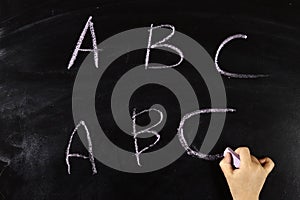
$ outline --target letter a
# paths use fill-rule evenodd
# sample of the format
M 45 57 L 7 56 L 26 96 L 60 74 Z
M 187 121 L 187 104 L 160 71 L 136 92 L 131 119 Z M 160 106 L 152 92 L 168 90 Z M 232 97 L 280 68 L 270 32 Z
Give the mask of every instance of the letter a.
M 91 20 L 92 20 L 92 17 L 90 16 L 81 34 L 77 43 L 74 51 L 71 58 L 69 63 L 68 65 L 68 69 L 70 69 L 74 63 L 78 54 L 78 51 L 86 51 L 93 52 L 94 56 L 94 62 L 97 69 L 98 67 L 98 51 L 100 51 L 100 49 L 97 49 L 97 44 L 96 37 L 93 24 Z M 80 49 L 82 43 L 87 32 L 87 31 L 89 27 L 90 32 L 92 37 L 93 49 Z
M 86 159 L 90 159 L 89 160 L 92 166 L 92 170 L 93 174 L 96 174 L 97 172 L 94 160 L 93 152 L 92 148 L 92 144 L 90 136 L 90 134 L 86 125 L 84 121 L 80 121 L 72 133 L 70 138 L 66 152 L 66 158 L 65 158 L 68 169 L 68 174 L 71 174 L 70 168 L 70 164 L 69 159 L 70 157 L 74 157 Z M 87 156 L 82 155 L 77 153 L 70 154 L 70 149 L 73 138 L 73 137 L 75 133 L 81 125 L 82 126 L 83 126 L 86 132 L 88 144 L 88 151 L 89 155 Z

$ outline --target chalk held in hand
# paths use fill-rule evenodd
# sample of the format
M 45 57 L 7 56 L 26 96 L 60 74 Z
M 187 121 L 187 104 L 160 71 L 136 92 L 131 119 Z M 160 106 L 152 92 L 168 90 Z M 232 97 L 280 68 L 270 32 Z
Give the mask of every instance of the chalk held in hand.
M 232 158 L 232 163 L 235 168 L 239 168 L 240 166 L 240 156 L 229 147 L 227 147 L 224 152 L 223 154 L 225 157 L 226 153 L 230 153 Z

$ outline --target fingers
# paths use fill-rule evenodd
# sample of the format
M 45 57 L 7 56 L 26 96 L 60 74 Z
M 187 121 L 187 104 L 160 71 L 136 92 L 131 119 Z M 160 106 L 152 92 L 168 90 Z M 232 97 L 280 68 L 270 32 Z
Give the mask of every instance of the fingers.
M 262 166 L 266 161 L 266 158 L 260 158 L 259 161 Z
M 249 148 L 245 147 L 240 147 L 235 150 L 235 151 L 238 155 L 239 153 L 241 163 L 240 165 L 240 169 L 244 168 L 244 166 L 248 166 L 249 167 L 257 165 L 261 165 L 267 173 L 268 174 L 272 171 L 275 165 L 273 161 L 268 157 L 258 159 L 254 156 L 250 154 L 250 152 Z M 227 153 L 220 163 L 220 166 L 226 178 L 230 175 L 233 174 L 234 170 L 231 162 L 232 160 L 231 155 L 228 153 Z
M 268 174 L 272 171 L 275 165 L 273 161 L 268 157 L 265 158 L 259 160 L 263 161 L 261 162 L 260 162 L 265 170 L 266 170 Z
M 239 154 L 241 162 L 241 168 L 242 166 L 243 165 L 249 165 L 251 162 L 252 161 L 250 152 L 249 148 L 245 147 L 240 147 L 238 148 L 234 151 L 238 154 Z
M 262 164 L 260 162 L 255 156 L 251 155 L 251 159 L 253 163 L 260 164 Z
M 222 160 L 221 160 L 219 164 L 225 176 L 226 177 L 227 177 L 233 173 L 233 168 L 231 162 L 231 157 L 230 153 L 226 153 L 226 154 Z

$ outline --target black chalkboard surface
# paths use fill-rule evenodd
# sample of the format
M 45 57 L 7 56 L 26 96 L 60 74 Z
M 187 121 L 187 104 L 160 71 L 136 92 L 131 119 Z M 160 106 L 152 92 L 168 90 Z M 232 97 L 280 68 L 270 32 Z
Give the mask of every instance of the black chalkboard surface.
M 220 52 L 218 59 L 218 66 L 227 72 L 243 74 L 262 74 L 267 76 L 253 78 L 221 76 L 226 93 L 227 107 L 236 111 L 228 113 L 220 136 L 211 150 L 210 155 L 222 153 L 226 147 L 248 146 L 257 157 L 269 156 L 275 161 L 276 166 L 268 178 L 261 194 L 261 199 L 300 199 L 300 180 L 299 176 L 300 162 L 300 66 L 300 7 L 293 1 L 205 1 L 111 0 L 98 1 L 90 0 L 0 0 L 0 6 L 0 184 L 0 200 L 21 200 L 138 199 L 212 199 L 232 199 L 228 187 L 218 164 L 220 158 L 212 161 L 191 156 L 184 153 L 167 166 L 145 173 L 135 173 L 120 171 L 104 164 L 98 159 L 94 159 L 94 173 L 89 159 L 70 157 L 70 175 L 67 168 L 66 153 L 71 135 L 77 124 L 73 119 L 74 105 L 74 83 L 87 58 L 93 58 L 93 52 L 79 51 L 73 65 L 68 69 L 69 63 L 80 35 L 90 16 L 98 44 L 123 31 L 165 24 L 174 26 L 178 32 L 183 33 L 199 43 L 209 53 L 212 62 L 220 45 L 227 37 L 239 34 L 247 35 L 247 39 L 237 38 L 228 42 Z M 106 136 L 115 145 L 131 153 L 134 160 L 135 147 L 133 137 L 123 132 L 116 122 L 111 110 L 111 100 L 114 88 L 123 75 L 137 66 L 144 64 L 148 41 L 145 39 L 145 49 L 130 50 L 112 62 L 99 79 L 94 97 L 97 120 Z M 133 116 L 132 111 L 136 108 L 137 113 L 156 104 L 167 113 L 158 143 L 143 153 L 157 151 L 167 145 L 173 138 L 177 138 L 177 130 L 182 117 L 180 110 L 180 103 L 170 88 L 157 84 L 145 84 L 136 89 L 130 98 L 128 107 L 120 104 L 118 110 L 126 109 Z M 184 59 L 181 64 L 172 70 L 183 75 L 191 84 L 197 98 L 199 108 L 211 108 L 213 103 L 210 98 L 205 76 L 199 74 L 188 60 Z M 200 149 L 213 116 L 209 113 L 194 121 L 199 123 L 194 140 L 189 141 L 189 130 L 184 133 L 193 150 Z M 178 61 L 178 53 L 173 48 L 173 53 L 153 48 L 150 58 L 151 62 L 169 65 Z M 90 155 L 75 132 L 69 151 L 87 156 Z M 90 25 L 80 49 L 93 49 Z M 147 114 L 136 118 L 136 123 L 141 126 L 147 126 L 151 120 Z M 138 139 L 140 146 L 147 146 L 155 141 L 155 135 L 151 137 Z M 115 151 L 106 151 L 104 157 L 113 159 L 119 156 Z M 99 51 L 99 71 L 103 57 L 108 50 L 104 48 Z M 93 139 L 97 135 L 88 124 L 94 149 L 98 148 Z M 124 87 L 130 86 L 139 77 L 134 75 Z M 89 105 L 81 107 L 83 113 L 88 109 Z M 192 126 L 192 122 L 185 125 L 187 129 Z M 114 56 L 113 50 L 108 56 Z M 194 106 L 192 101 L 187 104 Z M 91 68 L 95 69 L 91 61 Z M 167 73 L 165 69 L 160 73 Z

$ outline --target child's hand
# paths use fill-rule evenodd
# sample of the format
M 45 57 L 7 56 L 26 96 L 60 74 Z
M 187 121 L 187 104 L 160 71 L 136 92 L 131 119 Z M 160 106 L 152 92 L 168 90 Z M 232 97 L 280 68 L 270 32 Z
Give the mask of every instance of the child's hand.
M 258 200 L 260 192 L 268 175 L 272 170 L 274 166 L 273 161 L 267 157 L 259 160 L 255 157 L 251 155 L 249 149 L 246 147 L 240 147 L 234 151 L 240 156 L 240 169 L 233 169 L 231 162 L 231 156 L 228 152 L 220 163 L 220 166 L 224 174 L 230 189 L 232 195 L 234 200 Z

